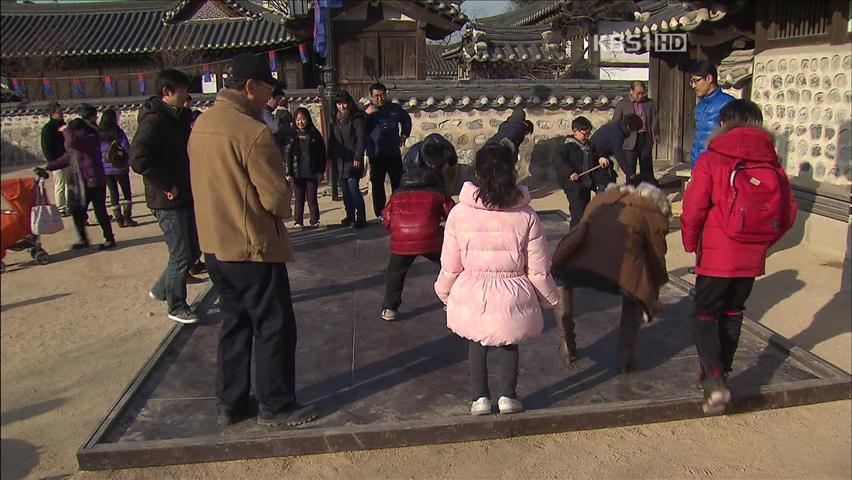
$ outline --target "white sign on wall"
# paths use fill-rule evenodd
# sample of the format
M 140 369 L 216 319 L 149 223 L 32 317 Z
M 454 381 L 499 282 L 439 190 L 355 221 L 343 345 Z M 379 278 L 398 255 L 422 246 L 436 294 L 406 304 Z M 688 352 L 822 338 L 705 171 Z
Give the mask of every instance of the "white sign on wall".
M 217 76 L 215 73 L 211 73 L 207 75 L 202 75 L 202 92 L 206 94 L 209 93 L 217 93 L 218 90 L 217 85 Z

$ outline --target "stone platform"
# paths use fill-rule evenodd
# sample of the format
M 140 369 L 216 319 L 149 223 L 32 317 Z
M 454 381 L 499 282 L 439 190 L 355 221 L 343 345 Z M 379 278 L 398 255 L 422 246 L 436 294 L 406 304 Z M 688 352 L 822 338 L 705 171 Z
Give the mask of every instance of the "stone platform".
M 578 342 L 582 359 L 571 369 L 560 358 L 552 312 L 547 312 L 544 335 L 521 347 L 518 393 L 528 412 L 507 416 L 470 417 L 466 342 L 446 329 L 445 315 L 432 289 L 438 266 L 419 258 L 408 274 L 399 320 L 390 323 L 380 319 L 389 238 L 379 225 L 360 231 L 341 228 L 307 230 L 291 234 L 298 261 L 288 265 L 299 332 L 297 359 L 298 396 L 301 403 L 315 403 L 322 416 L 299 429 L 263 428 L 250 419 L 221 431 L 216 424 L 214 382 L 219 315 L 213 289 L 202 294 L 195 303 L 202 320 L 195 326 L 175 326 L 77 453 L 79 468 L 91 470 L 331 452 L 474 440 L 607 427 L 701 417 L 701 391 L 695 379 L 696 355 L 691 339 L 690 318 L 693 306 L 689 285 L 675 278 L 663 290 L 666 312 L 639 331 L 636 373 L 618 374 L 615 351 L 621 298 L 583 289 L 576 291 Z M 746 320 L 730 386 L 735 396 L 730 413 L 850 398 L 850 376 L 756 323 Z M 541 212 L 550 242 L 558 242 L 569 226 L 560 212 Z

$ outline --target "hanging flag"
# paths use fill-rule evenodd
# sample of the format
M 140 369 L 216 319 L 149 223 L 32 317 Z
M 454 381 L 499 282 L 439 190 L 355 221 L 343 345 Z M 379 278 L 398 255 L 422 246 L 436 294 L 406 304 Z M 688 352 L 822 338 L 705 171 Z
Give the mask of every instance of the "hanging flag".
M 79 78 L 75 77 L 72 81 L 73 88 L 72 88 L 74 96 L 79 97 L 84 97 L 84 91 Z
M 146 91 L 146 83 L 144 73 L 138 73 L 137 76 L 137 80 L 138 90 L 140 94 L 144 94 Z
M 324 59 L 326 55 L 326 40 L 325 21 L 323 13 L 324 8 L 318 0 L 314 9 L 314 50 Z
M 23 96 L 23 86 L 18 82 L 17 78 L 11 78 L 12 88 L 15 94 L 20 97 Z
M 274 51 L 269 51 L 268 54 L 270 71 L 275 72 L 277 71 L 277 65 L 276 52 Z
M 114 95 L 115 92 L 114 89 L 111 76 L 109 75 L 104 75 L 103 78 L 103 83 L 105 91 L 108 95 Z
M 42 82 L 43 82 L 43 86 L 44 96 L 47 97 L 53 96 L 53 90 L 50 81 L 47 77 L 43 77 Z
M 202 67 L 202 78 L 203 82 L 210 82 L 211 80 L 211 73 L 210 71 L 209 64 L 203 64 Z
M 304 42 L 300 44 L 299 45 L 299 51 L 302 63 L 309 63 L 310 57 L 310 52 L 308 44 L 308 42 Z
M 332 8 L 338 8 L 342 7 L 342 0 L 316 0 L 314 11 L 314 50 L 323 58 L 325 58 L 327 44 L 326 29 L 324 14 L 325 9 Z

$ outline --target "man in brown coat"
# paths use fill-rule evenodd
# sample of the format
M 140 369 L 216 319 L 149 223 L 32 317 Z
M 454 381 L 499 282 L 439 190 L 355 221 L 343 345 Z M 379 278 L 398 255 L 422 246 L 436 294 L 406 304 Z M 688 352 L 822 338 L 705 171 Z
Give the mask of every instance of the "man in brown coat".
M 653 101 L 646 96 L 647 91 L 644 81 L 635 81 L 631 84 L 629 95 L 621 100 L 614 109 L 612 121 L 617 121 L 631 114 L 637 115 L 642 121 L 642 126 L 638 132 L 632 132 L 624 139 L 623 148 L 627 160 L 645 181 L 656 182 L 653 167 L 652 148 L 654 144 L 660 143 L 660 129 L 657 108 Z M 639 170 L 636 169 L 638 158 Z
M 253 348 L 256 374 L 255 391 L 259 409 L 257 422 L 262 425 L 299 425 L 315 417 L 312 407 L 298 404 L 295 397 L 295 367 L 296 327 L 286 263 L 294 258 L 283 220 L 290 217 L 290 187 L 285 180 L 284 161 L 272 134 L 262 119 L 262 111 L 275 83 L 265 62 L 253 54 L 240 54 L 232 60 L 224 87 L 217 95 L 214 106 L 197 119 L 189 141 L 190 170 L 199 240 L 209 274 L 218 291 L 222 323 L 218 343 L 216 394 L 219 401 L 219 424 L 224 427 L 253 412 L 255 405 L 248 399 L 251 385 L 250 368 Z
M 561 338 L 562 353 L 569 364 L 576 359 L 576 348 L 573 317 L 573 287 L 589 287 L 610 293 L 621 294 L 623 299 L 618 344 L 618 362 L 623 372 L 630 372 L 634 367 L 633 354 L 637 335 L 643 316 L 649 317 L 661 309 L 659 298 L 660 289 L 668 280 L 665 258 L 670 205 L 662 191 L 647 182 L 637 186 L 612 184 L 605 192 L 596 196 L 588 206 L 580 223 L 561 240 L 554 254 L 552 265 L 553 274 L 562 285 L 560 302 L 556 316 Z

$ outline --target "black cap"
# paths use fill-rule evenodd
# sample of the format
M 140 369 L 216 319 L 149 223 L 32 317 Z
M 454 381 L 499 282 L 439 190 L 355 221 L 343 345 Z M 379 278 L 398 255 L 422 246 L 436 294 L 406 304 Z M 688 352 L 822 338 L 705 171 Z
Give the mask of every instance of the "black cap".
M 253 53 L 243 53 L 235 56 L 230 65 L 229 74 L 237 79 L 244 80 L 253 79 L 274 86 L 277 82 L 272 75 L 267 62 Z

